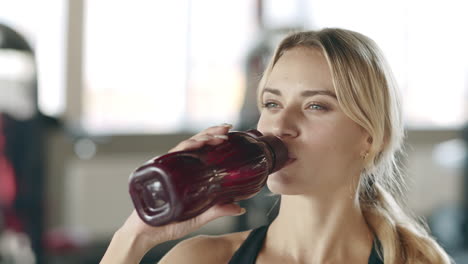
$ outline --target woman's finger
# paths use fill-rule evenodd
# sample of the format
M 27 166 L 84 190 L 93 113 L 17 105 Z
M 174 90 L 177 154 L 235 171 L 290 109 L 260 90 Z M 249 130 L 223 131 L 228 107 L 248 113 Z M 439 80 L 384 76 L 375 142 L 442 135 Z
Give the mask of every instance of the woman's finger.
M 208 223 L 218 218 L 225 216 L 238 216 L 243 214 L 247 211 L 238 205 L 233 203 L 231 204 L 225 204 L 223 205 L 219 204 L 215 205 L 200 215 L 190 219 L 181 222 L 177 222 L 169 224 L 164 227 L 165 229 L 166 236 L 170 238 L 170 240 L 177 239 L 184 236 L 197 230 Z
M 224 125 L 216 126 L 208 128 L 188 139 L 181 142 L 175 147 L 168 152 L 171 152 L 187 150 L 192 150 L 200 148 L 206 145 L 217 145 L 222 143 L 228 138 L 226 134 L 228 133 L 232 125 L 226 124 Z
M 230 124 L 224 124 L 220 125 L 214 126 L 208 128 L 193 136 L 192 138 L 194 138 L 198 136 L 206 134 L 215 135 L 223 135 L 227 134 L 232 127 L 232 125 Z
M 205 144 L 203 141 L 198 141 L 192 138 L 191 138 L 181 142 L 169 151 L 169 153 L 179 151 L 188 150 L 192 150 L 200 148 Z

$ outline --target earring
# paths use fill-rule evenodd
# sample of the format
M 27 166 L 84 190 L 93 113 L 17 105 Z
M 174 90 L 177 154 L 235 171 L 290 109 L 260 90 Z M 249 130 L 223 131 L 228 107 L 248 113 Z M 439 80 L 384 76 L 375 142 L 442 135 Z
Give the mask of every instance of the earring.
M 369 152 L 367 152 L 363 155 L 361 155 L 362 160 L 366 160 L 369 154 Z

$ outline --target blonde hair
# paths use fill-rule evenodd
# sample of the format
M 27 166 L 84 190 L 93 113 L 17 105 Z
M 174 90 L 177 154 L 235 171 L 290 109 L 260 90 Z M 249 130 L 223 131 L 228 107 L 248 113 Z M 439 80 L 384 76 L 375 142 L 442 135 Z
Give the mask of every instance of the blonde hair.
M 374 41 L 363 35 L 353 31 L 335 28 L 327 28 L 319 31 L 309 31 L 294 33 L 286 37 L 278 46 L 260 82 L 258 92 L 262 90 L 275 64 L 286 51 L 296 47 L 304 47 L 317 48 L 322 51 L 328 62 L 332 75 L 333 83 L 339 104 L 345 114 L 367 131 L 372 139 L 371 145 L 359 183 L 359 199 L 364 216 L 369 226 L 380 243 L 379 253 L 383 258 L 386 264 L 415 263 L 452 263 L 448 255 L 429 234 L 423 221 L 418 222 L 410 213 L 406 212 L 403 200 L 405 185 L 398 160 L 399 155 L 403 154 L 404 130 L 399 91 L 390 69 L 382 53 Z M 260 96 L 258 100 L 260 106 Z

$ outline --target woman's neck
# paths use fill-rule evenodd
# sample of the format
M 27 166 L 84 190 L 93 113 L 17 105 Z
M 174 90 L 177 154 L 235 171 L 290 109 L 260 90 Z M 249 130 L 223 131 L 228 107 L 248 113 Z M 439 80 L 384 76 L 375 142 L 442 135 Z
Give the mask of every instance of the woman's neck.
M 298 263 L 362 263 L 350 261 L 356 259 L 368 258 L 372 246 L 373 236 L 364 219 L 359 204 L 353 196 L 343 192 L 321 197 L 294 195 L 289 196 L 283 195 L 278 216 L 271 224 L 266 239 L 266 249 L 271 252 L 275 252 Z

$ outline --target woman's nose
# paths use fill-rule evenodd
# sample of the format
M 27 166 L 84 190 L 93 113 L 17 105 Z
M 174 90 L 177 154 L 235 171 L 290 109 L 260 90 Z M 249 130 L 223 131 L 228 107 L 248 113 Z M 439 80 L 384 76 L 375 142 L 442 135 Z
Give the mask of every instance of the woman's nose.
M 276 136 L 282 138 L 293 138 L 298 136 L 299 134 L 299 130 L 297 126 L 297 117 L 293 116 L 295 115 L 290 113 L 289 114 L 285 112 L 285 113 L 278 116 L 277 117 L 277 118 L 274 122 L 272 129 L 272 133 Z

